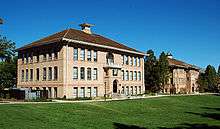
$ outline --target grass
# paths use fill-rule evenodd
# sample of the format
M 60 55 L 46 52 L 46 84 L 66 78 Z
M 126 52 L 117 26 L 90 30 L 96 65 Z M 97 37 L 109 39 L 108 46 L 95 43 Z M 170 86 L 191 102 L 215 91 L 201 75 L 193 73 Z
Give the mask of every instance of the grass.
M 165 129 L 180 128 L 184 127 L 188 129 L 201 128 L 220 128 L 220 96 L 208 96 L 176 96 L 135 100 L 130 100 L 106 102 L 77 103 L 70 103 L 30 104 L 4 105 L 0 105 L 0 129 L 28 129 L 32 128 L 61 129 L 61 128 L 68 129 L 114 129 L 147 129 L 156 128 Z

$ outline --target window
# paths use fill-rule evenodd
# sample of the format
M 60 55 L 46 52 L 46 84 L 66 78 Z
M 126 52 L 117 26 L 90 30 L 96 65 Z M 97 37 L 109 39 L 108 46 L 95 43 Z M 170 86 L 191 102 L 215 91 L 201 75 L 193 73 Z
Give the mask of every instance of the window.
M 39 72 L 39 68 L 37 68 L 36 71 L 36 80 L 39 81 L 39 76 L 40 78 Z
M 124 80 L 124 70 L 122 70 L 122 80 Z
M 130 60 L 129 63 L 131 67 L 133 64 L 133 59 L 134 58 L 130 57 Z
M 140 64 L 140 58 L 137 58 L 137 65 L 139 68 Z
M 24 81 L 24 70 L 22 70 L 21 77 L 21 81 Z
M 97 68 L 94 68 L 93 73 L 93 80 L 97 80 L 98 78 L 98 73 Z
M 94 57 L 94 62 L 97 62 L 97 51 L 94 51 L 94 55 L 93 53 Z
M 78 79 L 78 69 L 79 68 L 75 67 L 73 69 L 73 79 Z
M 27 52 L 26 55 L 26 63 L 28 63 L 29 54 Z
M 126 70 L 125 76 L 125 80 L 128 80 L 129 76 L 128 70 L 127 72 Z
M 83 80 L 85 79 L 85 69 L 86 68 L 82 67 L 80 69 L 80 79 Z
M 74 87 L 73 90 L 73 97 L 76 98 L 78 97 L 78 87 Z
M 140 82 L 141 78 L 141 72 L 139 70 L 138 75 L 138 79 Z
M 52 53 L 49 53 L 48 56 L 48 60 L 52 60 Z
M 122 86 L 122 90 L 121 93 L 124 94 L 124 86 Z
M 47 67 L 43 68 L 43 81 L 47 80 L 46 79 L 46 75 L 47 77 L 46 73 L 47 75 L 46 68 Z
M 54 68 L 54 80 L 57 80 L 58 78 L 58 67 L 56 65 Z
M 135 94 L 133 92 L 133 86 L 131 86 L 131 93 L 130 91 L 131 95 Z
M 88 87 L 88 92 L 87 90 L 88 94 L 88 97 L 91 97 L 91 87 Z
M 39 62 L 39 54 L 37 54 L 36 57 L 37 58 L 36 61 Z
M 133 80 L 133 71 L 130 71 L 130 80 Z
M 118 69 L 112 69 L 112 74 L 113 76 L 117 76 L 118 74 Z
M 52 80 L 52 67 L 49 67 L 48 72 L 48 80 Z
M 91 68 L 87 68 L 87 80 L 91 80 Z
M 43 61 L 46 61 L 46 57 L 47 58 L 45 53 L 44 55 L 43 53 Z
M 134 66 L 137 66 L 137 58 L 134 58 Z
M 97 97 L 98 95 L 98 91 L 97 87 L 94 87 L 93 94 L 94 97 Z
M 74 48 L 74 61 L 77 61 L 78 59 L 78 48 Z
M 134 80 L 137 80 L 137 71 L 135 71 L 134 74 Z
M 124 63 L 124 57 L 125 56 L 121 55 L 122 62 L 122 66 Z
M 140 85 L 139 88 L 139 94 L 141 94 L 141 90 L 142 90 Z
M 22 65 L 24 62 L 25 54 L 22 54 Z
M 30 62 L 33 63 L 33 52 L 31 52 L 30 58 Z
M 54 52 L 54 60 L 58 59 L 58 53 L 56 52 Z
M 91 50 L 88 50 L 87 53 L 87 61 L 91 61 Z
M 85 87 L 81 87 L 80 90 L 80 97 L 85 97 Z
M 26 69 L 26 81 L 28 81 L 28 69 Z
M 124 55 L 124 62 L 125 60 L 124 64 L 128 65 L 128 56 Z
M 30 81 L 33 81 L 33 69 L 30 69 Z
M 137 94 L 137 86 L 135 86 L 135 89 L 134 94 Z
M 80 54 L 80 59 L 81 61 L 85 61 L 85 49 L 81 49 Z

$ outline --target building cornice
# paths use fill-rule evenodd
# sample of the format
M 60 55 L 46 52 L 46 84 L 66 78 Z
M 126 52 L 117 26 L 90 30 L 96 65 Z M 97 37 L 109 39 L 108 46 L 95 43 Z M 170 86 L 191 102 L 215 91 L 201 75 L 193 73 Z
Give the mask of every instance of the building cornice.
M 145 53 L 138 52 L 122 49 L 113 47 L 104 45 L 101 45 L 89 42 L 82 41 L 65 38 L 62 38 L 63 41 L 72 42 L 81 44 L 86 45 L 99 47 L 103 48 L 116 50 L 129 53 L 140 55 L 145 56 Z

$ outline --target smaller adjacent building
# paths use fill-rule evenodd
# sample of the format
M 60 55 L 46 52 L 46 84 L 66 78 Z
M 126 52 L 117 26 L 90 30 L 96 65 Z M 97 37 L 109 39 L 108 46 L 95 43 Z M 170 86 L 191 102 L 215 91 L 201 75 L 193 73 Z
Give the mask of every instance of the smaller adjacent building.
M 169 55 L 168 56 L 168 60 L 171 72 L 171 75 L 170 80 L 168 85 L 164 87 L 163 92 L 166 93 L 188 93 L 194 93 L 199 92 L 197 81 L 199 74 L 200 68 L 194 65 L 189 64 L 179 60 L 173 58 L 171 54 Z

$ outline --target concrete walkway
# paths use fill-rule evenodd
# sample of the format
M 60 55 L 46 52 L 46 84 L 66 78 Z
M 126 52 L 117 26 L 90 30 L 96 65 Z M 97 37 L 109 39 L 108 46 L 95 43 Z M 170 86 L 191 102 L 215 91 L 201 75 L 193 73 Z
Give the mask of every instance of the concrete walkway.
M 117 98 L 109 99 L 103 100 L 105 99 L 95 100 L 56 100 L 56 99 L 51 102 L 30 102 L 14 101 L 0 101 L 0 105 L 11 104 L 40 104 L 57 103 L 83 103 L 88 102 L 86 103 L 91 102 L 97 102 L 114 101 L 126 100 L 141 99 L 156 98 L 160 97 L 173 96 L 186 96 L 203 95 L 220 95 L 220 93 L 197 93 L 195 94 L 183 94 L 167 95 L 159 95 L 151 96 L 147 95 L 143 96 L 131 96 L 123 98 Z

